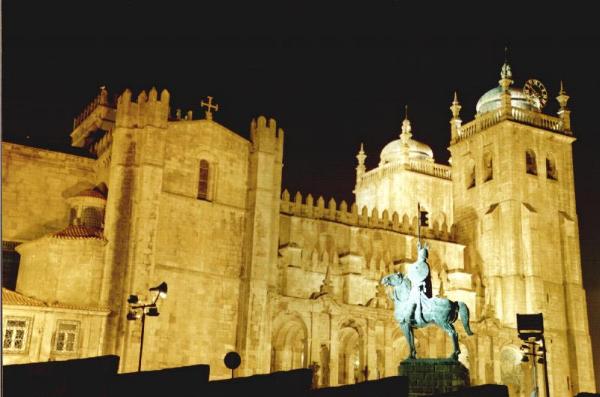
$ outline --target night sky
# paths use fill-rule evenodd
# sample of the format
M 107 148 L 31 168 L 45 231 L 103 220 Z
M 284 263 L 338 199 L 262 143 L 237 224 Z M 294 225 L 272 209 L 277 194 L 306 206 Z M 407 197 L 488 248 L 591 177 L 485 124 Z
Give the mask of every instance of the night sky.
M 600 37 L 591 30 L 596 26 L 592 12 L 577 12 L 559 8 L 543 14 L 536 10 L 497 11 L 477 16 L 447 6 L 443 9 L 410 11 L 401 1 L 386 1 L 372 5 L 334 2 L 327 7 L 274 6 L 229 2 L 164 3 L 163 9 L 156 9 L 143 2 L 82 2 L 78 3 L 7 1 L 3 3 L 2 116 L 2 140 L 85 155 L 68 145 L 73 119 L 96 96 L 101 85 L 107 86 L 110 94 L 119 94 L 128 87 L 136 94 L 153 86 L 171 91 L 171 109 L 193 110 L 195 118 L 201 118 L 199 102 L 209 94 L 221 107 L 214 120 L 247 138 L 250 120 L 260 114 L 275 118 L 286 133 L 282 184 L 293 194 L 297 191 L 352 202 L 357 150 L 364 141 L 369 170 L 377 165 L 382 147 L 398 136 L 407 103 L 414 138 L 431 145 L 437 162 L 448 162 L 450 103 L 455 89 L 463 107 L 461 115 L 465 122 L 472 120 L 478 98 L 496 85 L 507 44 L 516 87 L 531 77 L 543 81 L 551 97 L 544 113 L 555 114 L 560 79 L 571 97 L 573 131 L 578 140 L 573 144 L 583 272 L 594 344 L 597 379 L 600 383 L 600 249 L 599 181 L 598 96 L 600 89 Z

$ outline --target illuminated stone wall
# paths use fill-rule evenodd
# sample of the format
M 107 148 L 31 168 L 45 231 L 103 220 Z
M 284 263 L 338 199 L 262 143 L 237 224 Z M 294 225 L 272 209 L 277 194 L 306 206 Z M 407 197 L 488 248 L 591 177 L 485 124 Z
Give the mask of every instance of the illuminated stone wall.
M 94 164 L 96 160 L 10 143 L 2 142 L 2 240 L 7 241 L 28 241 L 42 236 L 47 233 L 56 231 L 68 225 L 69 206 L 66 199 L 87 188 L 94 186 L 95 180 Z

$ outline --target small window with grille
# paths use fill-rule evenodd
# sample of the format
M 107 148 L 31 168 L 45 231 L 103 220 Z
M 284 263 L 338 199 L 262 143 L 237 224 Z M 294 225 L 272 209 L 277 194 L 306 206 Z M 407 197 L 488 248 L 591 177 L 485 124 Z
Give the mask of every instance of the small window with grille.
M 57 325 L 57 331 L 55 336 L 54 351 L 62 353 L 72 353 L 76 352 L 77 348 L 77 342 L 79 330 L 79 323 L 74 321 L 59 321 Z
M 3 342 L 3 352 L 22 353 L 27 352 L 27 342 L 30 320 L 26 318 L 19 318 L 7 317 L 4 323 Z

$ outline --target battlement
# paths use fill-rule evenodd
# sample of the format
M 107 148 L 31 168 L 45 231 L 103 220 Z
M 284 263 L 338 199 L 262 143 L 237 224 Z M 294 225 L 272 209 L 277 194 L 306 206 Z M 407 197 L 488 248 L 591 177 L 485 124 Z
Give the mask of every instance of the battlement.
M 396 211 L 391 216 L 386 209 L 380 214 L 376 207 L 369 213 L 367 206 L 363 206 L 360 212 L 355 202 L 349 209 L 347 202 L 342 200 L 338 207 L 334 198 L 329 199 L 326 208 L 324 199 L 321 195 L 316 201 L 316 205 L 312 195 L 308 194 L 304 200 L 301 193 L 297 192 L 292 202 L 290 194 L 287 189 L 282 192 L 280 207 L 280 213 L 301 217 L 326 220 L 354 226 L 386 230 L 413 235 L 417 235 L 417 216 L 409 217 L 406 213 L 401 217 Z M 421 227 L 421 236 L 425 238 L 447 241 L 455 241 L 455 225 L 448 226 L 445 222 L 441 225 L 434 221 L 430 227 Z
M 147 126 L 151 126 L 159 128 L 167 128 L 167 124 L 169 115 L 169 108 L 170 94 L 166 89 L 162 89 L 159 100 L 157 90 L 154 86 L 148 93 L 142 91 L 138 94 L 136 102 L 132 101 L 132 92 L 127 88 L 117 100 L 116 119 L 116 123 L 117 127 L 132 128 L 142 128 Z
M 250 135 L 254 150 L 278 151 L 282 153 L 283 145 L 284 133 L 283 129 L 277 127 L 276 120 L 272 118 L 267 121 L 266 117 L 261 115 L 256 119 L 252 119 L 250 127 Z
M 93 144 L 105 134 L 111 131 L 114 126 L 116 115 L 114 101 L 109 100 L 108 92 L 105 87 L 101 87 L 99 95 L 93 99 L 78 116 L 73 119 L 73 130 L 70 135 L 71 137 L 71 145 L 75 147 L 88 148 L 92 153 L 96 154 Z

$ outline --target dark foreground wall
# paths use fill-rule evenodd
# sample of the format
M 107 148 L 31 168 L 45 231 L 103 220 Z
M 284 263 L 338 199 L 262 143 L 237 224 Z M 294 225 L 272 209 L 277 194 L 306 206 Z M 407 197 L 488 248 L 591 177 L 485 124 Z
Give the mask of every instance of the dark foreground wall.
M 115 375 L 110 388 L 110 397 L 182 397 L 203 396 L 202 391 L 206 389 L 208 382 L 210 369 L 208 365 L 195 365 L 168 369 L 119 374 Z
M 436 397 L 503 397 L 509 397 L 508 387 L 504 385 L 488 384 L 484 385 L 469 387 L 456 391 L 440 394 L 433 395 Z
M 239 397 L 262 396 L 302 397 L 306 397 L 310 390 L 312 379 L 312 369 L 296 369 L 296 370 L 276 372 L 269 374 L 229 379 L 209 382 L 206 389 L 197 394 L 198 397 Z
M 2 375 L 3 387 L 3 396 L 8 397 L 73 397 L 78 396 L 105 397 L 109 396 L 109 387 L 118 369 L 119 361 L 119 356 L 103 356 L 91 358 L 4 366 Z
M 403 376 L 395 376 L 386 378 L 349 385 L 312 390 L 309 394 L 310 397 L 404 397 L 408 396 L 408 379 Z

